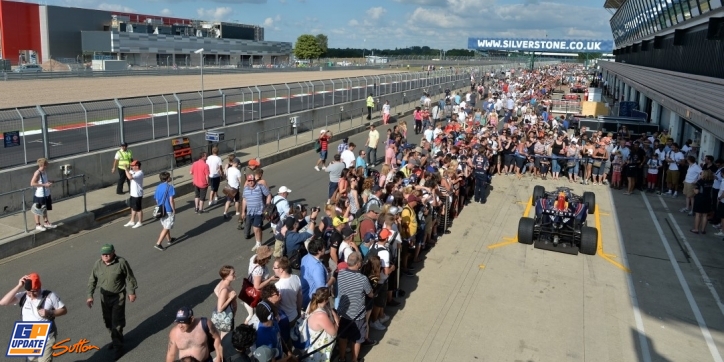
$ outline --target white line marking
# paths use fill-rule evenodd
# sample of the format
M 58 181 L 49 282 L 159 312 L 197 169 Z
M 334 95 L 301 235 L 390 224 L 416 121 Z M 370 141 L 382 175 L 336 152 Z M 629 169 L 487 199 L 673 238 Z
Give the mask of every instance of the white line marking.
M 680 237 L 683 241 L 689 253 L 698 269 L 705 284 L 710 291 L 718 306 L 723 316 L 724 314 L 724 306 L 719 295 L 705 270 L 699 260 L 690 244 L 678 224 L 675 220 L 672 214 L 668 212 L 668 216 L 670 220 L 674 221 L 673 224 L 678 233 Z M 663 206 L 668 210 L 668 207 L 663 199 L 659 194 L 659 198 Z
M 20 132 L 20 136 L 24 137 L 27 136 L 37 135 L 42 133 L 42 131 L 40 130 L 32 130 L 30 131 Z
M 174 111 L 168 111 L 170 112 L 165 112 L 149 114 L 151 115 L 149 116 L 156 117 L 171 115 L 174 115 L 178 113 Z
M 706 342 L 714 361 L 719 362 L 723 361 L 721 356 L 718 351 L 713 339 L 699 308 L 692 294 L 689 286 L 674 256 L 670 246 L 668 240 L 664 234 L 660 224 L 655 215 L 651 205 L 646 195 L 641 193 L 652 220 L 655 226 L 666 251 L 675 273 L 698 324 L 701 332 Z
M 638 334 L 641 353 L 642 362 L 651 362 L 650 349 L 644 326 L 637 296 L 633 280 L 631 273 L 626 273 L 628 287 L 631 304 L 633 309 L 636 328 Z M 611 190 L 609 188 L 609 197 L 611 201 L 613 218 L 619 241 L 621 250 L 622 264 L 630 270 L 631 270 L 628 259 L 617 213 L 615 212 L 616 208 Z
M 214 105 L 210 106 L 206 106 L 202 108 L 205 110 L 214 109 L 222 108 L 222 106 Z M 201 107 L 197 107 L 196 110 L 201 111 L 202 109 Z

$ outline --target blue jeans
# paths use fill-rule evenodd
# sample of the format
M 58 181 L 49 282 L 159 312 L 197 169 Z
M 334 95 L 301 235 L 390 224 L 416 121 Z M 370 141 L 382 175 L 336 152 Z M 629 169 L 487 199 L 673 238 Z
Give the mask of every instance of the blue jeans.
M 554 173 L 558 173 L 561 171 L 561 167 L 558 161 L 557 156 L 553 155 L 551 156 L 552 172 Z
M 377 148 L 367 147 L 367 162 L 369 166 L 374 166 L 376 162 L 377 158 L 376 152 L 377 150 Z
M 338 187 L 338 182 L 331 182 L 330 180 L 329 185 L 328 194 L 328 198 L 331 198 L 337 189 Z

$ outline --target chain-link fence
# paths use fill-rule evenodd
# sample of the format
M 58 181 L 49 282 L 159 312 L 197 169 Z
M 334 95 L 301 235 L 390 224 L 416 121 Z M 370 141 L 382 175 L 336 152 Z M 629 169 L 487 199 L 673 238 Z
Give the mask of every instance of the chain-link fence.
M 238 123 L 260 120 L 271 117 L 363 100 L 370 94 L 376 97 L 402 93 L 408 101 L 413 100 L 413 89 L 421 95 L 423 90 L 433 93 L 442 92 L 442 84 L 454 82 L 467 82 L 471 72 L 481 73 L 500 68 L 500 65 L 474 67 L 450 68 L 433 71 L 398 73 L 360 77 L 352 77 L 225 89 L 205 90 L 202 98 L 201 92 L 156 95 L 140 97 L 9 109 L 0 109 L 0 130 L 6 135 L 18 135 L 19 143 L 9 142 L 0 154 L 0 169 L 32 163 L 41 156 L 52 159 L 107 149 L 114 149 L 123 141 L 131 143 L 174 137 L 192 132 Z

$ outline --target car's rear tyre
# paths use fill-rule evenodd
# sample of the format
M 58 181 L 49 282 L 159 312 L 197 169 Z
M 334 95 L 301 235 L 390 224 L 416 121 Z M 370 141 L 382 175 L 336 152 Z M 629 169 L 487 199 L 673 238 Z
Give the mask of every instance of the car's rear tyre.
M 533 243 L 534 235 L 534 230 L 535 220 L 531 218 L 525 217 L 521 217 L 519 221 L 518 230 L 518 241 L 523 244 L 530 245 Z
M 535 206 L 538 200 L 545 197 L 545 189 L 543 186 L 537 185 L 534 188 L 532 198 L 532 206 Z
M 594 214 L 596 206 L 596 201 L 595 194 L 592 192 L 584 192 L 582 196 L 584 204 L 587 206 L 588 210 L 588 214 Z
M 595 255 L 597 251 L 598 241 L 598 229 L 591 227 L 585 226 L 581 228 L 581 239 L 579 249 L 580 252 L 587 255 Z

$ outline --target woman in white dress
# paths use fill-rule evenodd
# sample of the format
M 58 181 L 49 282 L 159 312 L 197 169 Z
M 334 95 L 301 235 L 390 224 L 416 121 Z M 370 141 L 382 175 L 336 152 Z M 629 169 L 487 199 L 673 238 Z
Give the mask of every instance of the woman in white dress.
M 309 307 L 308 325 L 309 331 L 309 340 L 312 344 L 307 350 L 307 352 L 313 352 L 306 361 L 321 362 L 330 362 L 335 343 L 331 343 L 336 337 L 339 324 L 339 318 L 337 314 L 329 304 L 331 293 L 328 287 L 321 287 L 315 292 L 311 299 Z M 325 345 L 327 346 L 317 351 L 316 350 Z

